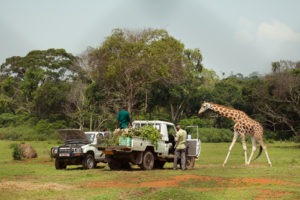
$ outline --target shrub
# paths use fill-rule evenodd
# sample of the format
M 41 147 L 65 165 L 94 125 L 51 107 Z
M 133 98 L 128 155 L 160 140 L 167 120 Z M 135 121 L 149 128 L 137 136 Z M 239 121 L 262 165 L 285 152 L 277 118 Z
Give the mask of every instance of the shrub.
M 17 116 L 11 113 L 3 113 L 1 114 L 0 115 L 0 127 L 6 127 L 10 125 L 14 125 L 17 121 Z
M 13 151 L 12 155 L 14 160 L 22 160 L 24 158 L 23 155 L 23 151 L 20 145 L 16 143 L 14 143 L 10 145 L 10 148 L 14 149 L 13 150 Z
M 54 126 L 53 124 L 49 124 L 48 126 L 39 126 L 37 129 L 35 126 L 29 125 L 23 124 L 25 125 L 17 126 L 13 126 L 2 128 L 0 128 L 0 139 L 10 140 L 21 141 L 28 141 L 32 140 L 37 141 L 44 141 L 50 139 L 58 139 L 58 134 L 55 132 L 59 129 L 58 126 Z M 62 129 L 66 126 L 61 126 Z M 43 130 L 42 127 L 45 129 L 47 130 Z
M 201 141 L 204 142 L 231 142 L 233 137 L 233 131 L 229 130 L 231 129 L 227 129 L 209 128 L 200 128 L 199 131 L 199 136 Z
M 192 125 L 198 125 L 199 127 L 203 127 L 208 128 L 213 126 L 214 122 L 212 119 L 203 119 L 205 118 L 200 119 L 199 117 L 195 116 L 193 116 L 193 117 L 185 119 L 179 120 L 181 121 L 177 124 L 179 124 L 183 127 L 189 126 Z

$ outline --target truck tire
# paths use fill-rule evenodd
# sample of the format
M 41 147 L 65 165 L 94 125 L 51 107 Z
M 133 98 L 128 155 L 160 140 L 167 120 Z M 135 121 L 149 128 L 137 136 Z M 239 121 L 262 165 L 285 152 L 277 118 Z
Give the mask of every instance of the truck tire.
M 67 165 L 64 161 L 58 158 L 56 158 L 55 161 L 55 168 L 59 170 L 60 169 L 66 169 Z
M 186 168 L 189 169 L 193 169 L 194 167 L 195 161 L 195 157 L 186 157 Z
M 142 162 L 141 166 L 140 164 L 141 169 L 148 170 L 152 170 L 154 166 L 154 162 L 155 162 L 153 153 L 150 151 L 146 151 L 143 156 Z
M 87 154 L 85 158 L 83 160 L 83 168 L 86 169 L 91 169 L 96 167 L 96 162 L 93 156 L 94 155 L 88 154 Z

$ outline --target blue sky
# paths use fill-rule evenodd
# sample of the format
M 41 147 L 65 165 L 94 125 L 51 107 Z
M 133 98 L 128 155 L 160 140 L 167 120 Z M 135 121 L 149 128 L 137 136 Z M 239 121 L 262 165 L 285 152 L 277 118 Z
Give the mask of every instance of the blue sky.
M 272 62 L 282 60 L 300 61 L 300 1 L 296 0 L 25 0 L 0 0 L 0 63 L 4 63 L 6 58 L 13 56 L 25 56 L 30 50 L 43 50 L 51 48 L 63 48 L 75 55 L 79 55 L 88 47 L 98 47 L 115 28 L 123 28 L 135 30 L 141 30 L 146 28 L 165 29 L 171 35 L 182 42 L 186 48 L 199 48 L 203 56 L 203 63 L 206 68 L 216 71 L 220 76 L 223 72 L 227 75 L 239 73 L 246 75 L 256 71 L 262 74 L 270 72 Z

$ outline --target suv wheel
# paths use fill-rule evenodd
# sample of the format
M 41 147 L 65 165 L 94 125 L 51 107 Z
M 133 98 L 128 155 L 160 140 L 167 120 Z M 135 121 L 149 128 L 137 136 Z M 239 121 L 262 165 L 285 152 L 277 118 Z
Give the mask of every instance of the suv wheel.
M 96 167 L 96 162 L 93 156 L 94 155 L 89 154 L 84 158 L 83 163 L 83 168 L 86 169 L 91 169 Z

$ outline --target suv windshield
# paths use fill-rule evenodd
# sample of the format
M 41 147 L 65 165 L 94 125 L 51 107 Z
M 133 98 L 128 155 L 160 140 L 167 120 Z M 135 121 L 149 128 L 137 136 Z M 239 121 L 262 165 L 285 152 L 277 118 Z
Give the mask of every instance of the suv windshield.
M 90 144 L 91 143 L 94 141 L 95 135 L 94 133 L 87 133 L 85 134 Z

